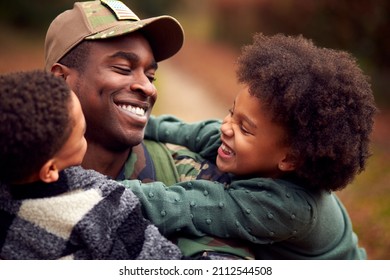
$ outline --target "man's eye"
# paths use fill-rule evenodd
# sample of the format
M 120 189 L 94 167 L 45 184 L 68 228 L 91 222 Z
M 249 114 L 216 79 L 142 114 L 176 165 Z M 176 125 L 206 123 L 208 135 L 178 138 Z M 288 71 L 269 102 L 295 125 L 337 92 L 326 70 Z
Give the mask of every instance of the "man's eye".
M 119 72 L 126 73 L 130 73 L 131 71 L 132 70 L 128 67 L 117 66 L 113 66 L 114 69 Z

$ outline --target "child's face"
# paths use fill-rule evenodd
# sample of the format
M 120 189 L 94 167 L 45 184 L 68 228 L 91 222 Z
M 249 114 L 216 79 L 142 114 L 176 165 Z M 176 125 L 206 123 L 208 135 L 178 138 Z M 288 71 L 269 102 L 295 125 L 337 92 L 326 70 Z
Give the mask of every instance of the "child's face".
M 72 90 L 71 96 L 70 113 L 70 118 L 73 119 L 74 127 L 73 125 L 72 131 L 68 139 L 63 146 L 54 156 L 56 160 L 58 170 L 62 170 L 68 167 L 81 164 L 87 148 L 87 144 L 86 140 L 84 136 L 86 127 L 86 124 L 82 109 L 79 100 Z
M 218 150 L 217 163 L 218 167 L 221 171 L 228 172 L 243 176 L 247 175 L 276 178 L 280 176 L 280 164 L 285 159 L 290 147 L 283 143 L 286 135 L 285 130 L 279 125 L 272 122 L 268 113 L 261 107 L 261 100 L 249 94 L 247 86 L 240 91 L 235 100 L 232 110 L 224 119 L 221 129 L 222 135 L 221 134 L 222 145 Z

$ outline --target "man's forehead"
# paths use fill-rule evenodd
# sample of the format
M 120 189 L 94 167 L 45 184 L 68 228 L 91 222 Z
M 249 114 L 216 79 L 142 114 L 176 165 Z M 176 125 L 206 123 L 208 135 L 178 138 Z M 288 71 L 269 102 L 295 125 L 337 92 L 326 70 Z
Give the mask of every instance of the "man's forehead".
M 149 68 L 158 68 L 157 62 L 155 60 L 154 55 L 149 43 L 144 36 L 139 32 L 138 35 L 134 34 L 130 34 L 118 37 L 119 38 L 112 38 L 104 40 L 87 40 L 88 44 L 90 44 L 89 53 L 89 59 L 96 59 L 98 56 L 102 59 L 107 61 L 112 59 L 119 58 L 125 59 L 131 62 L 138 62 L 146 55 L 150 61 L 150 65 Z

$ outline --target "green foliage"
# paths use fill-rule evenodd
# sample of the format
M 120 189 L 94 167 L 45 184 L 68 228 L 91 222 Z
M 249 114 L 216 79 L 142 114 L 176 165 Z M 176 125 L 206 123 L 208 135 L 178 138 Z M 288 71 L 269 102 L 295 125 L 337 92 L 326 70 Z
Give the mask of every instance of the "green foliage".
M 354 228 L 360 239 L 360 243 L 367 251 L 369 259 L 375 259 L 386 260 L 390 259 L 390 254 L 388 249 L 390 245 L 390 226 L 389 222 L 390 212 L 390 191 L 389 179 L 390 165 L 389 161 L 390 157 L 390 152 L 388 144 L 384 146 L 379 142 L 374 142 L 373 149 L 373 155 L 370 159 L 366 170 L 361 174 L 357 178 L 354 182 L 339 194 L 341 199 L 347 208 L 353 222 Z M 376 133 L 384 133 L 378 130 Z
M 15 0 L 11 1 L 4 1 L 0 2 L 0 23 L 10 25 L 17 29 L 21 29 L 30 30 L 38 32 L 44 32 L 54 17 L 64 10 L 72 8 L 74 2 L 79 1 L 86 1 L 84 0 L 59 0 L 55 1 L 51 0 Z M 165 14 L 172 10 L 174 6 L 179 2 L 175 0 L 140 0 L 136 1 L 128 0 L 122 0 L 122 2 L 129 6 L 132 9 L 140 16 L 155 16 Z
M 74 1 L 66 0 L 60 0 L 56 1 L 48 0 L 36 0 L 32 1 L 26 0 L 14 0 L 12 1 L 4 1 L 0 2 L 0 23 L 19 30 L 24 30 L 36 32 L 45 32 L 52 19 L 61 12 L 72 7 Z

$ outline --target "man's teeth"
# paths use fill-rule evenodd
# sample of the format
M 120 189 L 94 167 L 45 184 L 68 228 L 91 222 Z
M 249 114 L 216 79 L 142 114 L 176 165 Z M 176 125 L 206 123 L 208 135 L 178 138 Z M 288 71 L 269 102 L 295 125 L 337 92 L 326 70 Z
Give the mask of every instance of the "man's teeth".
M 222 151 L 226 154 L 234 154 L 234 152 L 224 144 L 222 143 L 221 147 Z
M 144 116 L 146 112 L 143 108 L 131 106 L 132 105 L 119 105 L 119 107 L 134 114 L 141 116 Z

